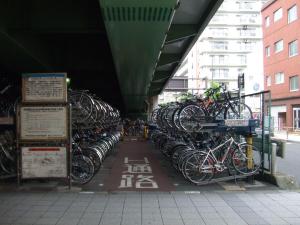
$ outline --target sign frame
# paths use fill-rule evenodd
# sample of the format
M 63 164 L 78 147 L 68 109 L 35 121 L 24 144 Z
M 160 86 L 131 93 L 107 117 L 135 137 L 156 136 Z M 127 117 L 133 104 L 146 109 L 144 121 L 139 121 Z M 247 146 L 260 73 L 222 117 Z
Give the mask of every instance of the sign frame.
M 24 73 L 26 74 L 22 74 L 22 102 L 25 103 L 67 103 L 67 73 Z M 36 93 L 36 96 L 32 96 L 30 97 L 26 90 L 31 88 L 33 88 L 28 85 L 30 81 L 35 79 L 37 84 L 35 86 L 36 89 L 40 78 L 40 82 L 46 82 L 50 83 L 51 79 L 55 78 L 60 78 L 59 82 L 62 82 L 59 84 L 61 87 L 61 92 L 60 96 L 53 98 L 55 97 L 48 96 L 50 97 L 44 96 L 38 96 L 38 93 Z M 48 91 L 54 93 L 54 85 L 48 84 L 49 91 L 48 89 Z M 43 84 L 45 85 L 41 88 L 41 91 L 45 92 L 47 85 Z M 34 93 L 36 91 L 30 90 Z

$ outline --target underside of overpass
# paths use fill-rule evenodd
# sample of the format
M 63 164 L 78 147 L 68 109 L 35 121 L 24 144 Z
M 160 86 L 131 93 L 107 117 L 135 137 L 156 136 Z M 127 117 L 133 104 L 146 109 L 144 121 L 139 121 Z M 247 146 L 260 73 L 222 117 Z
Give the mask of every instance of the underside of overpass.
M 62 0 L 58 1 L 48 0 L 0 0 L 0 76 L 15 82 L 20 82 L 20 74 L 27 72 L 66 72 L 71 79 L 71 88 L 87 89 L 101 97 L 105 101 L 118 108 L 125 114 L 135 114 L 146 113 L 150 97 L 158 95 L 175 72 L 220 5 L 223 0 L 125 0 L 78 0 Z

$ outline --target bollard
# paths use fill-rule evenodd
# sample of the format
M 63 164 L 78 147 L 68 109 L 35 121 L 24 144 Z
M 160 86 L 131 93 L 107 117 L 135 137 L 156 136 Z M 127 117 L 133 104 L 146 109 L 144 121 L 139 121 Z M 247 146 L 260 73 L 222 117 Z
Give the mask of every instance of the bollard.
M 253 138 L 251 134 L 250 136 L 248 136 L 246 140 L 248 145 L 246 155 L 248 159 L 247 166 L 248 169 L 253 169 L 253 160 L 252 162 L 253 156 L 253 147 L 252 149 L 253 142 Z
M 252 135 L 248 135 L 250 136 L 247 136 L 246 141 L 248 145 L 247 147 L 246 154 L 248 160 L 247 161 L 247 167 L 249 170 L 253 169 L 253 149 L 252 147 L 253 143 L 253 139 Z M 254 176 L 252 175 L 247 178 L 248 183 L 253 184 L 254 184 Z
M 144 126 L 144 137 L 147 141 L 148 137 L 148 126 Z
M 276 157 L 277 144 L 276 143 L 272 143 L 272 147 L 271 158 L 271 173 L 272 175 L 276 174 L 277 170 L 276 159 L 277 155 Z

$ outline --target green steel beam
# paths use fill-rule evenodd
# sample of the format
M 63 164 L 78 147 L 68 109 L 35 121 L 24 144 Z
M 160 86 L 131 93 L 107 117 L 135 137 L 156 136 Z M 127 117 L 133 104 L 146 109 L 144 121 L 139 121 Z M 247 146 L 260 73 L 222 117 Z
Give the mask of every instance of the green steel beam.
M 143 109 L 143 103 L 148 93 L 149 84 L 151 83 L 154 70 L 159 56 L 173 17 L 178 0 L 99 0 L 106 29 L 121 89 L 128 112 Z
M 156 71 L 154 74 L 152 82 L 161 82 L 163 80 L 168 79 L 169 75 L 170 77 L 170 72 L 166 71 Z
M 177 63 L 180 62 L 182 56 L 180 55 L 182 54 L 168 54 L 162 53 L 161 55 L 158 63 L 157 66 L 158 67 L 173 63 Z
M 168 33 L 168 35 L 165 44 L 167 44 L 182 40 L 183 39 L 197 35 L 198 30 L 198 26 L 194 24 L 172 24 Z
M 188 47 L 185 48 L 184 51 L 177 55 L 180 57 L 180 58 L 176 67 L 172 70 L 170 75 L 168 79 L 164 80 L 164 83 L 161 88 L 158 94 L 162 91 L 174 74 L 180 66 L 181 63 L 187 55 L 194 45 L 198 38 L 204 30 L 213 16 L 216 12 L 224 0 L 210 0 L 208 4 L 207 8 L 201 15 L 197 24 L 193 25 L 189 24 L 182 24 L 182 26 L 187 26 L 190 28 L 186 28 L 180 27 L 181 31 L 178 31 L 178 33 L 182 33 L 186 32 L 186 35 L 190 34 L 191 35 L 195 37 L 189 42 Z M 172 37 L 174 38 L 170 37 L 169 40 L 167 36 L 167 40 L 170 42 L 165 42 L 164 45 L 170 44 L 172 41 L 176 42 L 176 39 L 180 41 L 180 34 L 176 35 L 176 31 L 173 31 L 169 34 L 174 36 Z M 196 29 L 197 32 L 196 35 L 193 35 L 193 29 Z M 156 70 L 159 69 L 157 65 Z M 173 29 L 177 28 L 176 27 L 175 25 Z M 193 26 L 194 28 L 190 27 Z M 186 31 L 189 30 L 191 31 Z

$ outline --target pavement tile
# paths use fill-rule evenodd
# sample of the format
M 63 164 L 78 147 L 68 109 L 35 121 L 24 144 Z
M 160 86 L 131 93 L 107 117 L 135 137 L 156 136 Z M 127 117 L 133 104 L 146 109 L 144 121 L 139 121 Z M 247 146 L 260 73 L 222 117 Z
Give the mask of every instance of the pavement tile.
M 63 216 L 64 214 L 64 212 L 47 212 L 40 218 L 50 218 L 48 219 L 55 218 L 59 218 Z
M 202 217 L 197 213 L 181 213 L 181 217 L 184 219 L 199 219 Z
M 108 220 L 106 219 L 101 219 L 100 224 L 101 225 L 120 225 L 121 223 L 121 218 L 117 218 L 113 219 L 112 218 Z
M 151 220 L 143 220 L 142 223 L 142 225 L 163 225 L 163 222 L 161 221 L 155 220 L 157 221 L 153 220 L 155 221 Z
M 204 219 L 205 224 L 208 225 L 227 225 L 226 222 L 220 219 Z
M 83 218 L 79 221 L 78 225 L 98 225 L 100 222 L 100 218 L 96 219 L 97 218 L 93 219 L 95 218 L 91 219 L 93 218 Z
M 199 213 L 213 212 L 217 212 L 217 211 L 214 207 L 210 206 L 199 206 L 201 207 L 197 206 L 197 209 Z
M 63 216 L 61 217 L 64 218 L 80 218 L 82 216 L 83 212 L 65 212 Z
M 1 225 L 6 224 L 11 224 L 17 220 L 19 218 L 13 217 L 4 216 L 6 217 L 2 217 L 0 221 L 0 223 Z
M 55 225 L 59 220 L 59 218 L 41 218 L 37 220 L 36 223 L 37 224 L 42 225 L 42 224 L 46 225 L 51 224 Z
M 40 218 L 33 218 L 35 217 L 31 218 L 21 218 L 23 217 L 20 218 L 13 222 L 15 225 L 15 223 L 18 224 L 28 225 L 29 224 L 33 224 Z
M 166 225 L 184 225 L 183 221 L 180 219 L 163 219 L 163 224 Z
M 78 218 L 62 218 L 55 224 L 58 225 L 74 225 L 78 223 L 80 219 Z
M 95 219 L 99 218 L 99 220 L 102 216 L 102 213 L 92 212 L 88 212 L 86 211 L 82 216 L 81 218 L 90 219 Z
M 205 225 L 205 222 L 201 219 L 184 219 L 184 224 L 187 225 Z

